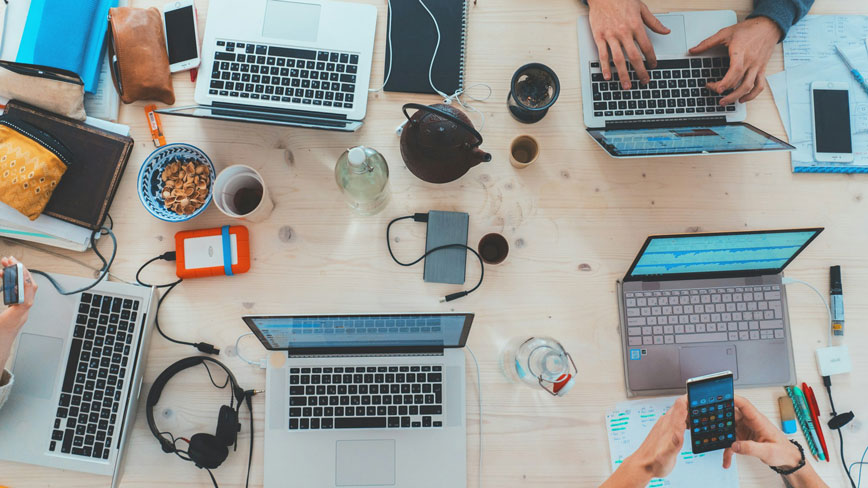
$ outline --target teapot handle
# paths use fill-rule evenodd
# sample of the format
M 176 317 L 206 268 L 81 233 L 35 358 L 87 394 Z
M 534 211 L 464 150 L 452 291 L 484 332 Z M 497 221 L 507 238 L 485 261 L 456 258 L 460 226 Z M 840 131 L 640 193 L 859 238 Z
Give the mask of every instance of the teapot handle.
M 458 118 L 444 111 L 434 107 L 426 105 L 414 103 L 407 103 L 402 108 L 404 115 L 409 121 L 411 118 L 407 111 L 409 109 L 414 109 L 426 111 L 438 115 L 455 123 L 473 135 L 478 142 L 474 145 L 477 147 L 481 145 L 483 141 L 482 135 L 472 126 Z

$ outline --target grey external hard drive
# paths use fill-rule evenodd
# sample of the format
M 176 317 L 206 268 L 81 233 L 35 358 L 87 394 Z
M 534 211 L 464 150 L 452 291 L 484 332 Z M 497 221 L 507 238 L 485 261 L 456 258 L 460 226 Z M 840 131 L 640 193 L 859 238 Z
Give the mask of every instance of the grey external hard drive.
M 450 244 L 467 244 L 469 224 L 469 214 L 460 212 L 437 211 L 433 210 L 429 212 L 427 228 L 426 252 L 439 246 Z M 461 284 L 465 283 L 467 249 L 459 247 L 438 250 L 425 258 L 423 278 L 425 282 L 430 282 L 454 284 Z

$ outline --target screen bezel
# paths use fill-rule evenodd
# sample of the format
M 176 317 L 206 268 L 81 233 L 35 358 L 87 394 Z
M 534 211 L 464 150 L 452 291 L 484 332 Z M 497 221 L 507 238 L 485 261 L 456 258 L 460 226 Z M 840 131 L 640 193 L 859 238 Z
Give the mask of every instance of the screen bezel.
M 616 151 L 612 147 L 608 147 L 594 134 L 600 131 L 633 130 L 637 127 L 631 127 L 622 129 L 614 128 L 586 128 L 587 132 L 597 143 L 613 157 L 618 158 L 628 158 L 678 156 L 685 156 L 703 154 L 726 154 L 760 152 L 789 151 L 795 150 L 795 147 L 768 133 L 750 124 L 743 122 L 710 123 L 697 120 L 695 125 L 711 127 L 739 125 L 744 126 L 753 131 L 780 145 L 782 147 L 766 148 L 742 149 L 714 150 L 708 151 L 672 152 L 665 153 L 653 152 L 635 154 L 622 154 Z M 660 120 L 657 128 L 666 127 L 666 120 Z M 675 124 L 671 128 L 676 128 Z
M 170 63 L 170 72 L 177 72 L 193 68 L 199 65 L 201 60 L 201 50 L 198 31 L 197 12 L 193 0 L 185 0 L 187 1 L 173 2 L 166 5 L 162 12 L 162 18 L 164 37 L 166 48 L 167 56 L 170 57 L 170 50 L 168 26 L 166 20 L 166 15 L 175 11 L 190 8 L 192 12 L 192 25 L 190 27 L 194 33 L 194 43 L 196 55 L 195 57 L 176 62 L 177 63 Z M 179 2 L 181 4 L 176 7 Z
M 255 315 L 246 315 L 241 318 L 256 336 L 267 350 L 274 351 L 287 351 L 289 355 L 356 354 L 381 354 L 398 353 L 407 354 L 436 352 L 451 348 L 463 348 L 469 335 L 470 328 L 475 315 L 471 313 L 404 313 L 402 314 L 315 314 L 295 315 L 277 314 Z M 288 347 L 284 348 L 272 347 L 254 321 L 261 319 L 288 318 L 312 318 L 343 317 L 347 316 L 360 317 L 406 317 L 427 316 L 448 317 L 461 316 L 465 318 L 458 344 L 453 346 L 374 346 L 352 347 Z
M 785 229 L 742 231 L 676 234 L 666 235 L 652 235 L 647 237 L 645 242 L 624 277 L 624 281 L 667 281 L 718 278 L 745 277 L 753 276 L 774 275 L 782 272 L 825 228 L 819 227 L 817 228 Z M 654 239 L 667 238 L 681 238 L 702 236 L 708 237 L 739 235 L 783 233 L 794 233 L 796 232 L 815 232 L 812 236 L 794 253 L 788 261 L 778 268 L 750 270 L 716 271 L 689 273 L 633 275 L 633 271 L 647 248 Z
M 812 138 L 814 149 L 814 157 L 820 162 L 847 163 L 852 162 L 854 158 L 854 148 L 852 132 L 853 130 L 852 117 L 850 111 L 850 101 L 849 84 L 841 82 L 813 82 L 811 85 L 811 104 Z M 850 152 L 834 152 L 820 151 L 818 148 L 818 136 L 816 120 L 817 111 L 821 106 L 817 104 L 815 97 L 817 91 L 843 92 L 847 97 L 847 101 L 844 108 L 846 111 L 850 132 L 848 134 L 850 148 Z
M 726 378 L 730 379 L 732 386 L 731 394 L 733 403 L 735 398 L 734 389 L 734 374 L 730 371 L 722 371 L 724 372 L 715 373 L 699 377 L 688 379 L 686 383 L 687 395 L 688 425 L 691 425 L 690 432 L 690 443 L 693 454 L 698 454 L 707 452 L 711 452 L 729 447 L 725 445 L 712 449 L 702 450 L 696 450 L 693 443 L 693 438 L 692 421 L 694 417 L 691 413 L 692 408 L 690 404 L 691 392 L 692 387 L 706 383 L 720 380 Z M 735 433 L 736 429 L 735 417 L 733 414 L 733 420 L 732 433 Z M 730 446 L 735 440 L 734 438 Z

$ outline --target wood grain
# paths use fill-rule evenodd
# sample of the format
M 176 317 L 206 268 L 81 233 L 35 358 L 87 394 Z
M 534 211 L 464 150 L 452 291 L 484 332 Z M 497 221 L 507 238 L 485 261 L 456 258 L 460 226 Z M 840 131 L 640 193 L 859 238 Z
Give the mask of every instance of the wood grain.
M 436 312 L 467 311 L 478 314 L 468 343 L 480 360 L 484 427 L 484 487 L 595 487 L 611 472 L 603 415 L 625 396 L 614 281 L 622 276 L 648 233 L 824 226 L 827 230 L 788 268 L 788 274 L 826 289 L 829 265 L 843 265 L 847 313 L 847 337 L 856 371 L 866 371 L 868 360 L 859 347 L 868 345 L 868 310 L 864 298 L 868 290 L 866 187 L 861 176 L 792 174 L 787 154 L 620 160 L 609 159 L 583 131 L 575 19 L 587 9 L 576 0 L 479 0 L 471 7 L 467 67 L 468 84 L 485 83 L 493 89 L 489 101 L 473 104 L 486 115 L 483 147 L 495 157 L 450 185 L 431 185 L 414 178 L 402 163 L 394 130 L 403 119 L 399 106 L 409 101 L 435 103 L 435 97 L 390 93 L 371 94 L 365 126 L 354 135 L 163 116 L 167 141 L 192 143 L 208 153 L 218 169 L 237 163 L 248 164 L 264 174 L 277 206 L 267 222 L 250 224 L 253 268 L 245 275 L 184 281 L 166 302 L 160 316 L 166 330 L 175 337 L 214 342 L 244 387 L 263 388 L 265 373 L 240 361 L 231 346 L 246 329 L 239 317 L 246 313 Z M 510 255 L 502 265 L 489 267 L 481 291 L 451 304 L 438 304 L 440 297 L 461 287 L 423 283 L 421 267 L 406 269 L 393 264 L 386 251 L 385 225 L 391 218 L 432 209 L 469 212 L 469 243 L 490 232 L 501 232 L 510 242 Z M 141 102 L 121 108 L 121 122 L 130 125 L 137 143 L 111 212 L 121 249 L 112 272 L 129 281 L 146 259 L 172 249 L 175 232 L 231 224 L 214 206 L 190 223 L 166 224 L 151 217 L 136 199 L 136 171 L 153 148 Z M 500 369 L 500 348 L 513 336 L 553 335 L 571 351 L 580 371 L 577 386 L 563 399 L 507 382 Z M 345 206 L 333 178 L 333 166 L 343 150 L 359 143 L 379 149 L 391 165 L 392 202 L 378 217 L 357 217 Z M 211 486 L 206 473 L 163 453 L 147 429 L 141 405 L 135 430 L 131 434 L 122 487 Z M 203 371 L 192 370 L 179 375 L 165 391 L 157 410 L 158 424 L 183 435 L 212 430 L 224 394 L 210 386 Z M 505 109 L 509 78 L 517 67 L 532 60 L 546 63 L 558 73 L 562 84 L 561 98 L 542 122 L 528 127 L 513 120 Z M 798 377 L 816 388 L 822 413 L 830 410 L 814 365 L 814 349 L 825 342 L 827 317 L 811 291 L 797 286 L 788 290 Z M 106 478 L 11 463 L 0 463 L 0 482 L 18 488 L 37 486 L 109 486 Z M 471 362 L 468 366 L 468 487 L 477 487 L 478 388 Z M 88 269 L 4 240 L 1 254 L 14 254 L 28 264 L 56 272 L 90 276 Z M 155 337 L 148 356 L 144 392 L 167 365 L 196 351 Z M 222 487 L 243 487 L 249 431 L 244 420 L 238 449 L 215 474 Z M 868 375 L 845 375 L 834 380 L 838 408 L 856 409 L 865 404 Z M 509 141 L 521 134 L 531 134 L 541 142 L 541 158 L 530 168 L 518 170 L 508 164 Z M 748 121 L 782 138 L 786 137 L 768 90 L 749 106 Z M 732 8 L 745 17 L 750 1 L 650 0 L 651 11 Z M 408 223 L 394 227 L 395 252 L 404 258 L 416 257 L 424 250 L 425 226 Z M 780 479 L 754 459 L 738 459 L 741 487 L 781 486 Z M 382 82 L 386 17 L 385 0 L 365 0 L 380 8 L 372 87 Z M 256 439 L 251 483 L 262 485 L 263 397 L 255 398 Z M 780 388 L 740 391 L 777 423 Z M 868 13 L 865 3 L 818 0 L 811 13 Z M 853 461 L 868 442 L 866 429 L 853 425 L 845 437 L 848 460 Z M 830 486 L 845 486 L 836 447 L 832 463 L 815 463 Z M 173 75 L 178 105 L 192 103 L 193 87 L 187 72 Z M 174 268 L 158 263 L 146 275 L 152 281 L 171 281 Z M 241 343 L 246 357 L 265 357 L 262 347 L 249 337 Z M 198 1 L 200 36 L 207 20 L 207 1 Z M 776 48 L 768 72 L 782 70 L 782 52 Z M 474 260 L 468 260 L 468 285 L 479 276 Z M 135 7 L 161 6 L 157 0 L 134 0 Z M 97 266 L 94 256 L 68 253 Z

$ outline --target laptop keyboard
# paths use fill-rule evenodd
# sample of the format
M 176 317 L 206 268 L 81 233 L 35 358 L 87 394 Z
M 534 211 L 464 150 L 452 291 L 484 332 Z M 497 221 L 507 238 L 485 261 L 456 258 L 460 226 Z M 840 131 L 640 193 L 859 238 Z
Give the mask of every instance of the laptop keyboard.
M 705 57 L 697 58 L 657 60 L 657 68 L 647 70 L 652 80 L 646 85 L 640 85 L 637 74 L 630 63 L 627 63 L 632 89 L 623 91 L 614 63 L 612 66 L 612 80 L 605 81 L 598 61 L 592 62 L 590 68 L 591 74 L 594 116 L 610 118 L 644 116 L 703 114 L 724 114 L 737 111 L 735 105 L 720 106 L 719 102 L 725 96 L 706 89 L 706 83 L 718 81 L 724 77 L 729 66 L 729 57 Z
M 627 292 L 625 296 L 627 320 L 628 346 L 638 346 L 734 341 L 751 341 L 785 338 L 780 284 L 759 286 L 674 290 L 646 292 Z
M 442 395 L 442 366 L 370 366 L 366 367 L 336 367 L 290 368 L 289 430 L 297 430 L 371 428 L 438 428 L 443 426 Z
M 49 451 L 107 460 L 115 433 L 114 428 L 122 401 L 122 393 L 140 302 L 136 300 L 82 292 L 56 416 L 49 446 Z
M 245 100 L 257 100 L 348 109 L 353 109 L 359 59 L 358 54 L 332 51 L 313 50 L 222 40 L 218 40 L 210 80 L 209 94 Z

